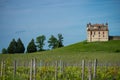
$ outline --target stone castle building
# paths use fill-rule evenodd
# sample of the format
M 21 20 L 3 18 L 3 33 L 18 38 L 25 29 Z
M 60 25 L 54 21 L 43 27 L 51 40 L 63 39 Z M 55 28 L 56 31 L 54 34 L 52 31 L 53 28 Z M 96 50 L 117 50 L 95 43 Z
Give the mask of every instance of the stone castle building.
M 108 41 L 109 40 L 109 36 L 108 23 L 104 24 L 93 24 L 89 23 L 88 25 L 87 23 L 87 40 L 88 42 L 101 41 Z

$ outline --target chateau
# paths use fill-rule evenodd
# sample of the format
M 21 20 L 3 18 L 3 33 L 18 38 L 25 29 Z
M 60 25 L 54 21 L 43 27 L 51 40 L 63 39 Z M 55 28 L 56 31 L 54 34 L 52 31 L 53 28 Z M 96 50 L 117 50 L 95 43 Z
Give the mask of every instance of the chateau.
M 89 23 L 88 25 L 87 23 L 87 40 L 88 42 L 101 41 L 108 41 L 109 40 L 109 36 L 108 23 L 104 24 L 93 24 Z

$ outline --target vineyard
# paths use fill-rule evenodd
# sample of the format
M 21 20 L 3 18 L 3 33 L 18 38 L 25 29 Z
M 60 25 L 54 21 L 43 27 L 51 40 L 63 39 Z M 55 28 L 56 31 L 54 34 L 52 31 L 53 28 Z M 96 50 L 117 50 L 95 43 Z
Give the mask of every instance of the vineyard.
M 49 62 L 45 62 L 41 60 L 34 59 L 30 59 L 32 60 L 22 62 L 17 60 L 11 61 L 6 60 L 2 60 L 0 66 L 1 67 L 0 72 L 0 80 L 120 80 L 120 63 L 111 63 L 99 62 L 97 59 L 93 60 L 82 60 L 78 62 L 70 63 L 62 61 L 63 60 Z
M 120 80 L 120 49 L 119 44 L 120 46 L 120 42 L 119 40 L 117 41 L 99 42 L 88 43 L 86 42 L 82 42 L 70 45 L 65 47 L 59 48 L 52 50 L 45 51 L 41 52 L 30 53 L 22 54 L 17 53 L 15 54 L 0 54 L 0 80 Z

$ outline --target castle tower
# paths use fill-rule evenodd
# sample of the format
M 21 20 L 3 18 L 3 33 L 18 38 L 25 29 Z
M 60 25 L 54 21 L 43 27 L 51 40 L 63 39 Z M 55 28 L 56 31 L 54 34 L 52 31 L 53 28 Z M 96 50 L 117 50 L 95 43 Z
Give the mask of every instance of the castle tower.
M 88 25 L 87 23 L 87 40 L 88 42 L 101 41 L 108 41 L 109 40 L 109 36 L 108 23 L 104 24 L 93 24 L 89 23 Z

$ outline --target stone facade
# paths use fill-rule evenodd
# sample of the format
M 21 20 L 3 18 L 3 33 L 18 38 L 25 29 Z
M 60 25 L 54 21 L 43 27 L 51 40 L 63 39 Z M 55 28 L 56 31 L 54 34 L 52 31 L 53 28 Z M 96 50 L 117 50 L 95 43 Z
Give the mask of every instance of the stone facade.
M 88 25 L 87 23 L 87 40 L 88 42 L 101 41 L 108 41 L 109 40 L 109 36 L 108 23 L 104 24 L 93 24 L 89 23 Z

